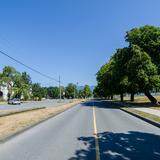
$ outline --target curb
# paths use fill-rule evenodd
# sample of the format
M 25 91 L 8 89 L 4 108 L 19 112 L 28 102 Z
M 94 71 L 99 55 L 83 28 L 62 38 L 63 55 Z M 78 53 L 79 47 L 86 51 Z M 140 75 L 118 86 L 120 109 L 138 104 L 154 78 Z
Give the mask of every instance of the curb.
M 120 110 L 129 114 L 142 120 L 157 127 L 160 128 L 160 123 L 154 121 L 147 118 L 145 118 L 135 113 L 130 112 L 122 108 L 120 108 Z M 129 105 L 118 102 L 114 102 L 112 101 L 113 104 L 122 106 L 123 107 L 128 107 Z M 131 106 L 131 105 L 130 104 L 130 106 Z
M 29 126 L 25 127 L 24 128 L 20 130 L 15 133 L 9 135 L 2 139 L 0 139 L 0 144 L 4 143 L 9 140 L 13 138 L 26 131 L 29 129 L 30 129 L 46 121 L 47 121 L 52 118 L 68 110 L 69 109 L 70 109 L 75 106 L 81 103 L 80 101 L 79 103 L 71 105 L 69 108 L 67 108 L 64 110 L 58 113 L 55 113 L 55 114 L 43 119 L 38 122 L 36 122 L 36 123 Z
M 147 118 L 145 118 L 139 115 L 128 111 L 124 109 L 120 108 L 120 110 L 125 112 L 140 119 L 146 122 L 148 122 L 148 123 L 153 125 L 159 128 L 160 128 L 160 123 L 154 121 Z
M 3 117 L 12 115 L 21 113 L 26 112 L 37 110 L 44 109 L 47 107 L 41 107 L 37 108 L 23 109 L 21 111 L 21 109 L 14 112 L 15 111 L 12 111 L 8 113 L 4 113 L 0 114 L 0 117 Z

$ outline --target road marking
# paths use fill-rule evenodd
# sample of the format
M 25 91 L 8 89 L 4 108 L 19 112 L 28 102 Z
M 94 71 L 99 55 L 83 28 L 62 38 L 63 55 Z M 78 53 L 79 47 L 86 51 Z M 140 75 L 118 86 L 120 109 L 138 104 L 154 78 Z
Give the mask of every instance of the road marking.
M 93 121 L 94 135 L 95 141 L 96 155 L 96 160 L 100 160 L 100 152 L 98 138 L 98 134 L 97 130 L 96 117 L 95 108 L 93 104 Z

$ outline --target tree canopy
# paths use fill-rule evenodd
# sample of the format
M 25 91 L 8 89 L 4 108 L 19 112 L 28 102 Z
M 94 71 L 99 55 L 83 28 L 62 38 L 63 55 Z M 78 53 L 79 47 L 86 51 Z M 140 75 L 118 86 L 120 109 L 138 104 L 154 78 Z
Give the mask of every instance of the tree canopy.
M 83 89 L 81 90 L 82 94 L 83 99 L 84 98 L 88 98 L 92 96 L 92 92 L 89 86 L 90 85 L 85 85 Z
M 16 71 L 17 70 L 13 67 L 9 66 L 5 66 L 3 69 L 2 73 L 0 75 L 0 84 L 2 85 L 6 85 L 8 90 L 8 100 L 12 97 L 16 97 L 20 98 L 23 94 L 24 99 L 28 99 L 29 97 L 30 90 L 30 86 L 29 79 L 30 81 L 30 76 L 26 73 L 25 72 L 21 74 L 20 72 Z M 27 81 L 28 78 L 28 83 Z
M 77 88 L 75 84 L 71 83 L 69 83 L 65 89 L 65 96 L 68 98 L 75 98 L 77 94 L 78 90 L 77 92 Z
M 134 100 L 134 94 L 140 92 L 145 94 L 149 99 L 153 103 L 158 103 L 156 99 L 150 94 L 151 91 L 160 89 L 160 74 L 159 76 L 160 70 L 160 28 L 152 26 L 143 26 L 145 27 L 135 28 L 126 33 L 126 41 L 129 42 L 129 46 L 127 47 L 117 49 L 117 50 L 106 64 L 103 65 L 97 73 L 97 85 L 94 91 L 94 95 L 107 98 L 108 97 L 112 97 L 116 94 L 121 94 L 121 100 L 123 100 L 123 93 L 131 93 L 131 99 Z

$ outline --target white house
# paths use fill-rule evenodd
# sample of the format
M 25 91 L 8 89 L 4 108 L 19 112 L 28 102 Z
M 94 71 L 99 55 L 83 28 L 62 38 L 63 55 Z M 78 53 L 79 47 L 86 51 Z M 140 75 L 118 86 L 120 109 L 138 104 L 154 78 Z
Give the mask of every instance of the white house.
M 7 100 L 8 98 L 7 94 L 8 96 L 8 90 L 6 85 L 2 85 L 1 87 L 0 85 L 0 99 Z

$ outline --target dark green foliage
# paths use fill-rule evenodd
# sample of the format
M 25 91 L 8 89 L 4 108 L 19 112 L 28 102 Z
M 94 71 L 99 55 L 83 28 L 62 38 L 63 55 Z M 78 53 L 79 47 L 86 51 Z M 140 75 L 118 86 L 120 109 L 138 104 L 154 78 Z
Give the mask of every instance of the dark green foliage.
M 147 25 L 139 28 L 135 28 L 128 32 L 127 31 L 126 40 L 131 45 L 136 45 L 140 47 L 144 51 L 151 57 L 152 61 L 159 69 L 160 72 L 160 27 L 156 27 Z
M 129 61 L 128 62 L 127 68 L 128 72 L 129 82 L 133 82 L 131 83 L 135 85 L 135 86 L 140 92 L 144 92 L 146 90 L 153 90 L 153 88 L 159 87 L 160 78 L 158 74 L 156 65 L 152 63 L 151 58 L 150 56 L 139 47 L 135 45 L 132 45 L 131 48 L 131 55 L 132 55 Z
M 85 98 L 88 98 L 92 96 L 92 92 L 89 86 L 90 85 L 85 85 L 83 90 L 83 94 Z
M 13 97 L 22 98 L 23 95 L 23 99 L 27 100 L 29 98 L 31 83 L 31 79 L 29 75 L 25 72 L 21 74 L 21 73 L 15 70 L 16 69 L 10 66 L 6 66 L 3 68 L 3 72 L 0 75 L 0 85 L 6 85 L 8 90 L 8 100 Z
M 59 88 L 57 87 L 51 87 L 47 88 L 47 93 L 48 97 L 54 99 L 59 98 Z
M 123 94 L 128 92 L 132 94 L 131 99 L 134 100 L 134 94 L 138 92 L 142 92 L 149 98 L 152 103 L 157 103 L 156 99 L 150 94 L 150 91 L 155 90 L 160 90 L 160 74 L 159 76 L 160 70 L 160 28 L 151 26 L 145 26 L 138 28 L 132 29 L 131 31 L 127 32 L 126 39 L 129 43 L 129 46 L 121 49 L 118 49 L 116 53 L 112 56 L 108 63 L 107 63 L 101 67 L 97 74 L 97 80 L 98 84 L 94 91 L 94 95 L 97 96 L 106 98 L 115 94 L 121 94 L 121 100 L 123 100 Z
M 41 100 L 43 95 L 43 90 L 39 83 L 36 83 L 32 84 L 32 95 L 35 100 Z
M 72 83 L 69 83 L 67 87 L 65 89 L 65 94 L 66 98 L 72 98 L 77 97 L 77 94 L 78 92 L 76 87 L 77 86 Z
M 79 98 L 88 98 L 92 96 L 92 92 L 89 86 L 90 85 L 85 85 L 83 89 L 79 90 Z
M 25 72 L 22 72 L 22 79 L 25 84 L 31 85 L 32 83 L 32 81 L 30 75 Z

